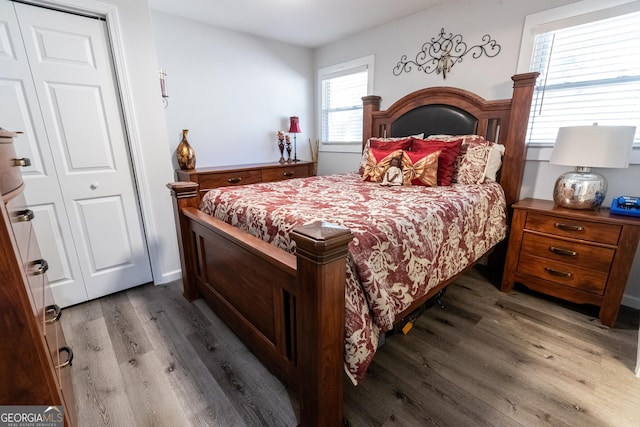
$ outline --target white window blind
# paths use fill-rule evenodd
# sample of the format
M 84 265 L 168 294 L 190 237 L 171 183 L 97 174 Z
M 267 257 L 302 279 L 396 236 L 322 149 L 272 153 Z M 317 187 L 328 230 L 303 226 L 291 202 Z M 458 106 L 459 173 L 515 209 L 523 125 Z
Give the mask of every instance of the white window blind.
M 530 70 L 540 72 L 534 95 L 528 132 L 527 143 L 534 145 L 552 145 L 555 141 L 559 127 L 596 124 L 603 125 L 628 125 L 637 127 L 634 145 L 640 145 L 640 11 L 624 15 L 543 33 L 536 35 Z
M 366 65 L 348 70 L 323 76 L 321 80 L 321 135 L 323 143 L 344 143 L 355 142 L 362 143 L 362 126 L 363 114 L 362 97 L 367 95 L 369 73 Z

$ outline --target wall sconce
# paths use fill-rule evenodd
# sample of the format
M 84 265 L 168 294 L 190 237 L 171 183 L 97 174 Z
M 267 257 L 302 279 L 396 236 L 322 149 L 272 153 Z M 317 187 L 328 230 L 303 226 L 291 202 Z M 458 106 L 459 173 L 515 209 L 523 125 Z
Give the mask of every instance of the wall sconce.
M 438 36 L 423 44 L 422 48 L 415 56 L 415 60 L 408 60 L 407 55 L 403 55 L 401 59 L 393 69 L 393 75 L 398 76 L 404 72 L 410 72 L 415 65 L 418 71 L 422 71 L 426 74 L 430 74 L 434 72 L 437 74 L 442 74 L 444 79 L 456 63 L 462 62 L 464 56 L 470 53 L 475 60 L 484 54 L 488 57 L 496 57 L 501 50 L 501 46 L 486 33 L 482 38 L 483 43 L 470 47 L 464 42 L 461 34 L 446 33 L 443 27 Z
M 159 71 L 159 78 L 160 82 L 161 94 L 163 100 L 164 108 L 167 108 L 168 104 L 168 94 L 166 82 L 166 72 L 161 68 Z

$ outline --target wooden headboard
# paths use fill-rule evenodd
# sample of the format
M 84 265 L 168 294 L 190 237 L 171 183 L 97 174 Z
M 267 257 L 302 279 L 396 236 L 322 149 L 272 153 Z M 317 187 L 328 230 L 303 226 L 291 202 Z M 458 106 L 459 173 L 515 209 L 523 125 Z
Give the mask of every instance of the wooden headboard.
M 363 97 L 363 146 L 370 137 L 384 137 L 414 135 L 424 132 L 425 136 L 436 134 L 458 135 L 475 134 L 484 136 L 487 140 L 497 142 L 506 146 L 499 181 L 504 190 L 508 207 L 519 200 L 526 154 L 525 139 L 534 87 L 538 72 L 513 75 L 513 94 L 511 99 L 494 100 L 488 101 L 477 95 L 463 89 L 448 87 L 433 87 L 418 90 L 405 96 L 394 103 L 386 110 L 380 111 L 380 96 L 371 96 Z

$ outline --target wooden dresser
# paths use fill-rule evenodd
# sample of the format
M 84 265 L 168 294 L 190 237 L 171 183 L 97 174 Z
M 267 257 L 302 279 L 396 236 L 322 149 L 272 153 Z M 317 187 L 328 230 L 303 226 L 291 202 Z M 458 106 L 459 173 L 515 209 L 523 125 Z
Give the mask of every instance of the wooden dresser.
M 299 161 L 294 163 L 266 163 L 252 164 L 218 167 L 198 168 L 191 170 L 176 170 L 177 179 L 180 181 L 191 181 L 199 184 L 199 199 L 210 189 L 226 186 L 234 186 L 265 182 L 270 182 L 288 179 L 308 177 L 313 175 L 313 171 L 314 163 L 307 161 Z
M 553 207 L 553 201 L 526 199 L 513 205 L 514 211 L 501 290 L 505 292 L 511 291 L 516 281 L 534 290 L 577 303 L 585 303 L 600 306 L 599 318 L 603 325 L 614 327 L 640 235 L 640 218 L 610 214 L 608 208 L 597 211 L 568 209 Z
M 19 167 L 29 165 L 29 159 L 16 159 L 13 141 L 14 133 L 0 129 L 0 192 L 2 199 L 0 238 L 0 331 L 0 405 L 38 405 L 55 406 L 64 405 L 65 425 L 74 425 L 75 410 L 70 371 L 73 352 L 66 344 L 59 320 L 63 311 L 54 302 L 47 281 L 48 263 L 41 257 L 32 222 L 35 214 L 27 208 L 23 194 L 24 185 Z

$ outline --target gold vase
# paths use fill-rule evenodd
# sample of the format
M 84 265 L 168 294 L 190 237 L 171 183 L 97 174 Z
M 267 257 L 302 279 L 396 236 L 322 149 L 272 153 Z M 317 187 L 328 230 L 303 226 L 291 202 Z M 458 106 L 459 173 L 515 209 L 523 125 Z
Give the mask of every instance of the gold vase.
M 182 139 L 177 147 L 176 152 L 177 161 L 180 169 L 187 170 L 195 169 L 196 161 L 196 156 L 194 151 L 187 139 L 188 128 L 182 131 L 183 134 Z

